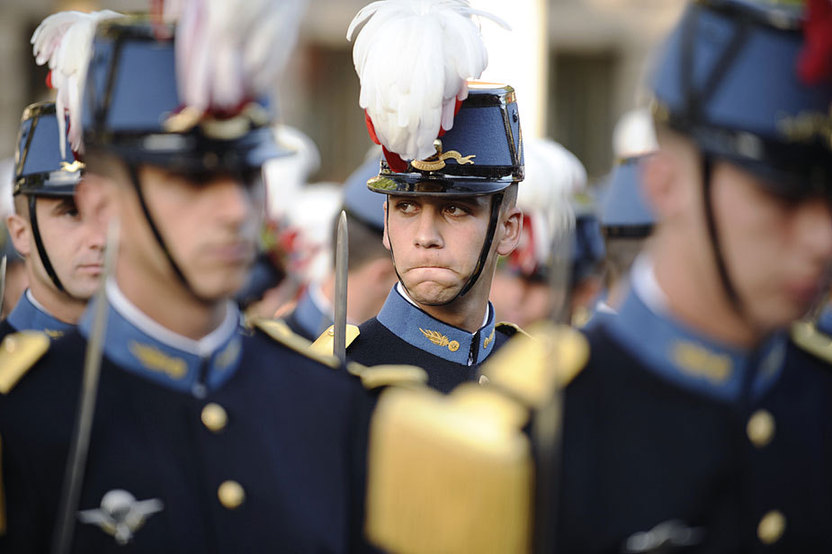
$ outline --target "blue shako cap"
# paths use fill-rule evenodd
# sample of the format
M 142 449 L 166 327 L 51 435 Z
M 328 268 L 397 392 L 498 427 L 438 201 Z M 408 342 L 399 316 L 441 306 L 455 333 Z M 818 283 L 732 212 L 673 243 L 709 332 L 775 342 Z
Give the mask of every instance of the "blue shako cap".
M 600 218 L 600 224 L 604 235 L 608 238 L 643 238 L 650 234 L 655 223 L 655 218 L 643 195 L 641 184 L 641 175 L 643 163 L 651 154 L 644 154 L 623 159 L 614 168 L 601 203 Z
M 61 157 L 59 129 L 55 104 L 51 102 L 39 102 L 27 106 L 22 115 L 15 155 L 15 178 L 13 188 L 13 195 L 24 194 L 24 195 L 57 197 L 73 196 L 76 186 L 81 180 L 83 163 L 75 159 L 71 150 L 67 147 L 67 157 Z
M 510 86 L 489 83 L 469 82 L 469 95 L 462 103 L 454 119 L 453 127 L 435 141 L 436 154 L 424 160 L 408 160 L 406 171 L 399 173 L 392 170 L 387 160 L 382 159 L 380 174 L 366 185 L 375 192 L 390 194 L 445 195 L 471 196 L 496 193 L 523 179 L 524 175 L 523 143 L 518 110 L 514 89 Z
M 384 213 L 380 196 L 371 192 L 367 185 L 368 181 L 379 175 L 380 161 L 378 157 L 372 157 L 366 161 L 351 174 L 344 183 L 343 196 L 343 207 L 349 215 L 381 234 L 384 227 Z
M 268 159 L 289 153 L 277 147 L 271 126 L 273 115 L 268 98 L 253 99 L 234 113 L 196 113 L 190 108 L 182 109 L 177 84 L 174 38 L 158 38 L 147 16 L 127 16 L 98 23 L 84 93 L 83 110 L 84 142 L 87 147 L 96 147 L 111 151 L 129 164 L 146 163 L 185 173 L 216 171 L 240 172 L 259 168 Z M 175 34 L 171 25 L 166 34 L 171 37 Z
M 692 138 L 704 153 L 726 159 L 755 173 L 777 194 L 797 198 L 810 194 L 828 193 L 832 184 L 832 81 L 808 86 L 798 74 L 798 60 L 804 45 L 803 23 L 804 9 L 801 4 L 775 4 L 761 0 L 698 0 L 691 3 L 664 47 L 651 84 L 655 99 L 654 112 L 657 120 Z

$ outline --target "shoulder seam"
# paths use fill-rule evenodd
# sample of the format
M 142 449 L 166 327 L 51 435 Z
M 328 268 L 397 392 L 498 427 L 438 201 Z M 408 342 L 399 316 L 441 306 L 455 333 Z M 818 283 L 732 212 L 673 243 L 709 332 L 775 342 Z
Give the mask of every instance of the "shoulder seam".
M 264 334 L 276 342 L 308 358 L 318 362 L 332 369 L 339 369 L 340 363 L 336 357 L 327 355 L 310 349 L 312 343 L 306 339 L 292 332 L 284 322 L 276 320 L 259 319 L 253 321 L 253 327 L 257 329 Z
M 832 338 L 818 329 L 814 323 L 799 321 L 792 324 L 790 331 L 790 335 L 793 343 L 800 349 L 810 354 L 827 363 L 832 363 Z
M 32 330 L 28 330 L 7 335 L 0 344 L 0 394 L 8 394 L 16 385 L 19 381 L 49 349 L 50 343 L 49 337 L 44 333 Z

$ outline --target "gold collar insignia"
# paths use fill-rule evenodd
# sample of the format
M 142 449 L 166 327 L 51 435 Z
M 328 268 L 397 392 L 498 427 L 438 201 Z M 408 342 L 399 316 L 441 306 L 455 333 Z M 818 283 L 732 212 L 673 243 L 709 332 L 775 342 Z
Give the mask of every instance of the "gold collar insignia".
M 434 344 L 441 347 L 447 347 L 452 352 L 456 352 L 459 348 L 459 343 L 455 340 L 451 340 L 446 336 L 437 331 L 427 330 L 420 328 L 419 329 L 427 339 Z
M 483 349 L 487 349 L 490 343 L 494 340 L 495 334 L 495 329 L 492 329 L 492 330 L 489 336 L 484 340 L 483 345 Z
M 715 353 L 695 343 L 679 341 L 673 349 L 673 360 L 682 370 L 690 374 L 703 377 L 716 384 L 721 384 L 730 377 L 732 369 L 732 362 L 729 356 Z
M 223 352 L 219 354 L 216 360 L 217 368 L 220 370 L 225 370 L 234 362 L 239 354 L 241 348 L 239 339 L 233 339 L 228 345 Z
M 131 352 L 146 368 L 150 370 L 164 373 L 175 379 L 181 379 L 186 375 L 187 369 L 187 365 L 184 359 L 170 356 L 158 349 L 150 345 L 145 345 L 131 340 L 129 347 Z

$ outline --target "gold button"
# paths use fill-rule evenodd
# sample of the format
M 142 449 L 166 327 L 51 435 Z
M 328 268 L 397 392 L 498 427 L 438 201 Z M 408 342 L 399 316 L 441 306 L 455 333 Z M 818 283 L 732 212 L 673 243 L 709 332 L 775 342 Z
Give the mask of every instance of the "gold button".
M 479 379 L 478 381 L 479 385 L 487 385 L 490 383 L 490 379 L 485 375 L 480 375 Z
M 776 510 L 772 510 L 765 514 L 758 524 L 757 534 L 760 541 L 764 544 L 770 545 L 778 541 L 782 536 L 786 527 L 786 519 L 782 512 Z
M 206 428 L 215 433 L 221 431 L 226 426 L 228 419 L 227 413 L 223 407 L 215 403 L 208 403 L 203 409 L 201 413 L 201 419 Z
M 7 352 L 12 353 L 16 350 L 17 344 L 15 337 L 11 336 L 7 336 L 3 342 L 3 347 Z
M 327 334 L 330 336 L 334 336 L 335 333 L 334 328 L 335 327 L 331 327 L 327 330 Z
M 775 420 L 771 413 L 765 410 L 757 410 L 750 418 L 747 424 L 747 434 L 750 440 L 756 447 L 761 448 L 770 443 L 773 438 L 775 431 Z
M 448 345 L 448 347 L 450 351 L 455 352 L 458 350 L 460 345 L 458 341 L 452 340 Z
M 245 501 L 245 492 L 243 488 L 238 482 L 231 480 L 227 480 L 222 483 L 218 490 L 218 497 L 222 506 L 230 510 L 238 508 Z

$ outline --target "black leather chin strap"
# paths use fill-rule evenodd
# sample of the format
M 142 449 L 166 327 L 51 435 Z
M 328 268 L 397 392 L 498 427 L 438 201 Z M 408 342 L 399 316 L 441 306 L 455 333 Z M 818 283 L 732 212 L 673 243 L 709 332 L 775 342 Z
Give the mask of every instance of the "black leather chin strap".
M 504 192 L 499 192 L 492 195 L 491 202 L 489 226 L 475 267 L 463 286 L 451 299 L 436 305 L 442 306 L 450 304 L 467 293 L 474 286 L 481 275 L 491 248 L 495 234 L 504 197 Z M 395 255 L 393 249 L 393 243 L 390 239 L 390 251 L 393 264 L 398 280 L 407 292 L 412 298 L 411 294 L 398 271 L 395 260 Z M 387 208 L 386 212 L 388 239 L 389 237 L 389 216 L 392 208 L 389 201 L 390 195 L 387 195 Z
M 726 297 L 734 310 L 740 317 L 747 320 L 745 307 L 730 276 L 725 259 L 713 207 L 713 158 L 707 154 L 703 154 L 701 163 L 702 171 L 702 198 L 707 230 L 712 252 L 721 284 Z
M 213 299 L 206 298 L 196 292 L 173 257 L 162 236 L 149 210 L 140 182 L 137 166 L 134 164 L 127 164 L 128 171 L 146 221 L 158 245 L 167 259 L 177 278 L 183 285 L 188 292 L 201 302 L 210 303 Z
M 73 297 L 65 289 L 60 280 L 54 268 L 51 263 L 41 236 L 37 217 L 36 204 L 37 196 L 33 195 L 29 195 L 28 199 L 29 215 L 32 231 L 36 247 L 43 266 L 50 279 L 59 291 Z

